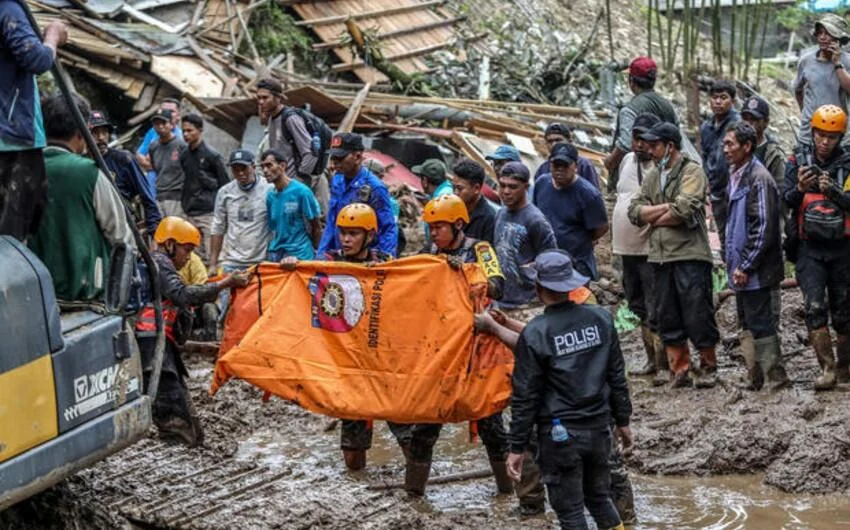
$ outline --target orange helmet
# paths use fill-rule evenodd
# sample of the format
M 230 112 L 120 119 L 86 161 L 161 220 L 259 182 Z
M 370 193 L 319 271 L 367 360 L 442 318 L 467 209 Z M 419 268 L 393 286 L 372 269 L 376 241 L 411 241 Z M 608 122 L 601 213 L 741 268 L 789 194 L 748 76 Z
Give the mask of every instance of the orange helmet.
M 845 133 L 847 124 L 847 115 L 840 107 L 833 105 L 823 105 L 814 112 L 810 123 L 812 128 L 827 132 Z
M 197 227 L 184 219 L 174 216 L 169 216 L 162 219 L 159 224 L 155 233 L 154 238 L 158 244 L 162 244 L 170 239 L 175 241 L 179 244 L 192 244 L 197 247 L 201 242 L 201 234 Z
M 423 216 L 426 223 L 444 222 L 453 223 L 459 220 L 463 220 L 467 225 L 470 221 L 468 211 L 465 204 L 461 198 L 453 194 L 447 194 L 431 200 L 425 205 Z
M 338 228 L 358 228 L 370 231 L 377 231 L 378 226 L 376 213 L 369 205 L 362 203 L 352 203 L 342 208 L 339 213 L 336 220 L 336 224 Z

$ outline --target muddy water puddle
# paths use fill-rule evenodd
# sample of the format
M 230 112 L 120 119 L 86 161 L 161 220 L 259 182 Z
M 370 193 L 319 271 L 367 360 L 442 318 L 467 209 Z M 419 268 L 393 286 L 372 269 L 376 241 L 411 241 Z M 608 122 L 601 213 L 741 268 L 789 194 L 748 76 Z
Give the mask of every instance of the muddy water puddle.
M 786 494 L 763 485 L 761 475 L 714 477 L 676 477 L 644 476 L 632 474 L 639 520 L 634 529 L 702 529 L 721 530 L 744 529 L 815 529 L 850 528 L 850 497 L 837 495 L 815 496 Z M 363 490 L 362 495 L 370 495 L 368 485 L 403 481 L 403 457 L 385 423 L 375 422 L 373 445 L 368 454 L 367 470 L 351 474 L 345 471 L 339 449 L 339 428 L 308 437 L 291 438 L 268 430 L 256 432 L 241 443 L 234 458 L 272 467 L 292 466 L 295 477 L 311 480 L 322 477 L 331 481 L 343 479 L 349 487 Z M 550 512 L 543 518 L 519 520 L 516 515 L 516 500 L 511 496 L 495 496 L 492 479 L 488 478 L 429 486 L 426 501 L 412 502 L 412 508 L 421 513 L 487 513 L 489 521 L 508 524 L 504 528 L 555 528 L 554 514 Z M 488 468 L 485 450 L 480 443 L 469 444 L 466 424 L 445 426 L 436 448 L 433 476 Z

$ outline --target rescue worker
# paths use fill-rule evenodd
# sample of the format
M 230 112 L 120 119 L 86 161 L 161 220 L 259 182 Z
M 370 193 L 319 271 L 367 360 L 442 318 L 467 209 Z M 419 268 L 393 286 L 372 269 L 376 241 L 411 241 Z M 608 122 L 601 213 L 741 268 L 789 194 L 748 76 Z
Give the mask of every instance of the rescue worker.
M 155 199 L 155 189 L 150 184 L 131 152 L 122 149 L 109 147 L 110 138 L 115 129 L 113 125 L 102 111 L 93 110 L 89 120 L 89 128 L 97 146 L 108 168 L 113 175 L 115 184 L 124 199 L 133 204 L 140 204 L 144 212 L 145 226 L 149 237 L 153 234 L 162 217 Z
M 790 260 L 796 257 L 796 274 L 804 299 L 806 327 L 823 374 L 815 381 L 815 390 L 831 390 L 838 383 L 850 383 L 850 249 L 850 151 L 840 145 L 847 128 L 847 114 L 835 105 L 824 105 L 814 112 L 811 121 L 811 132 L 814 148 L 801 147 L 790 160 L 786 174 L 784 199 L 791 212 L 787 233 L 790 241 L 798 240 L 790 245 Z M 831 317 L 831 325 L 837 334 L 836 360 L 828 326 Z
M 689 339 L 698 350 L 700 357 L 700 369 L 695 383 L 697 387 L 708 388 L 716 384 L 717 359 L 715 349 L 719 336 L 714 314 L 712 291 L 712 259 L 705 218 L 705 206 L 707 180 L 700 166 L 681 153 L 682 138 L 678 127 L 662 121 L 640 136 L 647 143 L 657 166 L 645 176 L 638 195 L 632 200 L 628 213 L 630 221 L 638 227 L 650 225 L 650 243 L 648 261 L 653 264 L 655 274 L 656 308 L 659 329 L 673 376 L 672 387 L 691 386 Z
M 423 219 L 430 226 L 432 242 L 420 252 L 435 255 L 446 255 L 451 266 L 459 269 L 463 263 L 478 263 L 487 277 L 489 285 L 488 294 L 493 300 L 501 297 L 504 281 L 495 252 L 489 243 L 467 237 L 464 233 L 464 226 L 469 223 L 469 215 L 462 199 L 455 194 L 439 196 L 425 205 Z M 423 495 L 430 471 L 434 447 L 442 428 L 442 424 L 417 424 L 412 426 L 410 449 L 410 457 L 407 462 L 405 477 L 405 490 L 414 495 Z M 513 493 L 513 485 L 507 475 L 505 460 L 508 447 L 501 411 L 491 416 L 477 421 L 478 432 L 487 452 L 490 464 L 493 470 L 499 493 Z
M 748 370 L 746 387 L 758 391 L 766 379 L 771 390 L 777 390 L 790 384 L 782 363 L 780 342 L 777 330 L 778 315 L 773 311 L 774 292 L 784 277 L 780 232 L 781 209 L 778 189 L 766 167 L 754 155 L 757 138 L 757 132 L 748 123 L 740 122 L 730 126 L 724 138 L 724 152 L 730 167 L 728 194 L 729 200 L 729 216 L 726 228 L 726 262 L 729 285 L 735 292 L 739 325 L 742 330 L 739 335 L 741 348 Z
M 576 304 L 570 300 L 570 292 L 585 285 L 589 280 L 573 269 L 569 254 L 559 249 L 552 249 L 539 254 L 533 264 L 523 268 L 525 274 L 535 283 L 539 298 L 546 307 L 544 313 L 532 319 L 519 335 L 514 350 L 516 361 L 513 377 L 512 414 L 509 438 L 508 473 L 516 481 L 520 480 L 527 446 L 536 424 L 539 449 L 539 462 L 551 505 L 563 529 L 588 529 L 583 510 L 586 506 L 599 529 L 623 529 L 623 524 L 611 499 L 608 460 L 613 442 L 610 425 L 613 419 L 624 450 L 632 446 L 632 437 L 629 424 L 632 409 L 618 337 L 610 313 L 594 304 Z
M 336 223 L 341 248 L 327 252 L 322 258 L 327 261 L 340 261 L 352 263 L 379 263 L 393 260 L 392 256 L 372 247 L 378 232 L 377 214 L 369 205 L 361 203 L 352 203 L 342 208 L 337 216 Z M 373 425 L 372 420 L 350 420 L 342 419 L 340 444 L 346 466 L 350 470 L 355 471 L 363 469 L 366 464 L 366 451 L 371 448 Z M 387 421 L 389 429 L 395 437 L 406 457 L 409 451 L 411 426 Z M 287 256 L 280 261 L 281 267 L 293 271 L 299 262 L 295 256 Z
M 159 248 L 151 254 L 158 268 L 158 278 L 162 301 L 166 340 L 161 376 L 153 407 L 153 419 L 163 437 L 175 437 L 191 447 L 203 444 L 203 432 L 184 379 L 188 374 L 180 356 L 180 346 L 184 343 L 192 329 L 192 307 L 215 301 L 221 291 L 234 287 L 246 286 L 250 277 L 246 272 L 235 272 L 218 282 L 201 285 L 186 285 L 177 271 L 185 266 L 193 250 L 200 245 L 200 231 L 186 220 L 178 217 L 166 217 L 160 223 L 153 237 Z M 141 353 L 146 387 L 153 368 L 152 364 L 155 347 L 155 315 L 153 305 L 148 302 L 141 311 L 136 321 L 136 334 Z

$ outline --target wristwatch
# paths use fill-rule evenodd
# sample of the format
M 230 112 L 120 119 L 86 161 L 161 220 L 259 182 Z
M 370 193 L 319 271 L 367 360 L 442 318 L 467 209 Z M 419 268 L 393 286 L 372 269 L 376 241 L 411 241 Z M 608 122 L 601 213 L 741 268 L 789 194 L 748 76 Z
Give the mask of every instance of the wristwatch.
M 843 69 L 845 68 L 843 64 L 844 63 L 839 63 L 834 66 L 834 70 Z

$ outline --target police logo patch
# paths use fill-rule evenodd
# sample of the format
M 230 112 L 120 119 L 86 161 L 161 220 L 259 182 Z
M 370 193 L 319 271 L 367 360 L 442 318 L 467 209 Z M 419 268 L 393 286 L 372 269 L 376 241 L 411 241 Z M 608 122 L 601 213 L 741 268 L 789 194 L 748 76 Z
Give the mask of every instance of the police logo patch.
M 748 107 L 750 110 L 754 110 L 757 109 L 758 105 L 758 101 L 755 99 L 751 99 L 748 103 Z
M 350 331 L 358 324 L 365 310 L 365 301 L 363 292 L 359 282 L 355 277 L 347 275 L 329 275 L 322 273 L 318 273 L 311 278 L 308 287 L 312 295 L 311 310 L 311 319 L 313 327 L 324 329 L 328 331 L 341 333 Z

